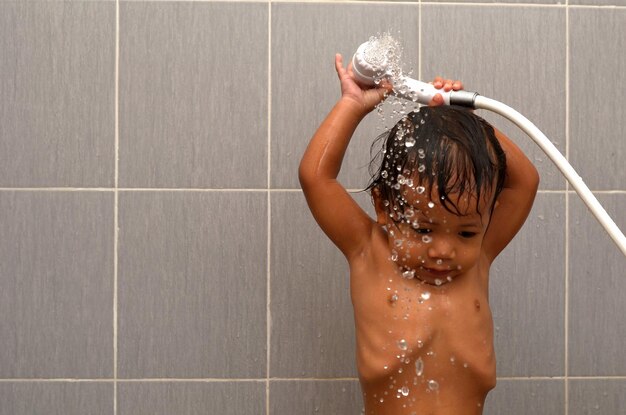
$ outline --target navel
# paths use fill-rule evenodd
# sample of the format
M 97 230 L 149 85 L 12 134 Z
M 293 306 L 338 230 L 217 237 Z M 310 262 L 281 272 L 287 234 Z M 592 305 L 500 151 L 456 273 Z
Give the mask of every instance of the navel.
M 474 304 L 476 311 L 480 311 L 481 306 L 479 301 L 477 298 L 474 303 Z

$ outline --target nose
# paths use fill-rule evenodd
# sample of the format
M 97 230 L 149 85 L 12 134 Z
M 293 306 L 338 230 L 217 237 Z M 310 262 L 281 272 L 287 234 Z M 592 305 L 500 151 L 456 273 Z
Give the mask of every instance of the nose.
M 456 253 L 453 245 L 447 238 L 443 237 L 436 237 L 431 240 L 428 250 L 428 254 L 430 258 L 435 259 L 454 259 Z

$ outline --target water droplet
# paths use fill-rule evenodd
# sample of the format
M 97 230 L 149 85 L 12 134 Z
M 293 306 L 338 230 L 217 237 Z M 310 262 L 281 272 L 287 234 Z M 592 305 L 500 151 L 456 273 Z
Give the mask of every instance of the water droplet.
M 407 270 L 402 273 L 402 277 L 406 279 L 410 279 L 414 278 L 415 272 L 415 270 Z
M 406 350 L 408 349 L 408 345 L 405 339 L 402 339 L 397 342 L 398 348 L 402 350 Z
M 434 391 L 438 390 L 439 386 L 439 384 L 434 380 L 428 380 L 428 388 L 433 391 Z
M 407 219 L 409 219 L 413 217 L 415 213 L 414 210 L 409 208 L 409 209 L 406 210 L 404 214 Z
M 427 235 L 423 235 L 422 237 L 422 241 L 425 243 L 429 243 L 432 242 L 432 237 L 431 237 Z
M 417 193 L 420 194 L 424 193 L 425 189 L 425 187 L 423 186 L 417 186 L 416 189 Z
M 399 391 L 400 391 L 402 395 L 406 397 L 407 396 L 409 395 L 409 388 L 407 386 L 403 386 Z
M 425 171 L 426 167 L 424 164 L 420 164 L 418 167 L 418 172 L 422 173 L 423 172 Z
M 398 300 L 398 295 L 396 294 L 394 294 L 390 296 L 389 301 L 389 302 L 393 304 L 397 302 Z
M 395 262 L 398 260 L 398 253 L 394 250 L 392 250 L 391 253 L 391 257 L 390 259 Z
M 427 206 L 430 208 L 434 208 L 435 205 L 432 201 L 428 203 Z
M 387 178 L 388 176 L 388 172 L 385 170 L 384 169 L 381 173 L 381 177 L 383 178 Z
M 405 146 L 408 148 L 410 148 L 414 146 L 416 142 L 416 140 L 412 137 L 408 137 L 405 141 Z
M 442 285 L 443 281 L 440 279 L 435 279 L 435 285 L 438 286 Z
M 423 341 L 419 340 L 417 342 L 418 348 L 422 348 L 423 346 Z
M 394 241 L 394 245 L 397 247 L 401 247 L 403 244 L 404 240 L 402 239 L 397 239 Z
M 431 293 L 428 291 L 423 291 L 420 296 L 422 300 L 426 301 L 427 300 L 431 297 Z
M 418 376 L 422 376 L 424 368 L 424 365 L 421 357 L 420 357 L 416 360 L 415 364 L 416 374 Z

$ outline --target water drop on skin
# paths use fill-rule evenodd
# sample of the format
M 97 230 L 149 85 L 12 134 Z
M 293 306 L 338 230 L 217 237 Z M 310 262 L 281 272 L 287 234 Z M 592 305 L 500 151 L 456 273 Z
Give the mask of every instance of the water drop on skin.
M 403 272 L 402 277 L 406 279 L 410 279 L 414 278 L 415 272 L 414 270 L 408 270 Z
M 417 186 L 416 189 L 417 193 L 420 194 L 424 193 L 425 189 L 425 187 L 423 186 Z
M 414 138 L 410 137 L 408 137 L 405 142 L 405 146 L 408 148 L 410 148 L 414 146 L 416 142 Z
M 407 350 L 408 349 L 408 345 L 405 339 L 400 339 L 397 344 L 399 349 L 403 350 Z
M 423 235 L 422 237 L 422 241 L 425 243 L 429 243 L 433 240 L 432 239 L 431 237 L 427 235 Z
M 415 364 L 416 374 L 418 376 L 422 376 L 424 368 L 424 364 L 421 357 L 420 357 L 416 360 Z
M 401 394 L 406 397 L 407 396 L 409 395 L 409 388 L 405 386 L 403 386 L 400 390 Z
M 432 201 L 428 203 L 428 207 L 430 208 L 434 208 L 435 205 Z
M 428 291 L 424 291 L 421 295 L 421 299 L 425 301 L 429 299 L 431 295 L 432 294 Z M 418 342 L 419 345 L 422 342 Z
M 429 380 L 428 383 L 428 388 L 433 391 L 435 391 L 439 389 L 439 387 L 438 383 L 434 380 Z

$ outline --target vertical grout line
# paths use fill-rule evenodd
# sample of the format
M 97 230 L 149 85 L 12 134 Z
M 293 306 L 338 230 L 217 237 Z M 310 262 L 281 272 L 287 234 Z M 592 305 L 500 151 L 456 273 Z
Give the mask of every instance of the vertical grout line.
M 118 285 L 118 234 L 119 224 L 118 220 L 119 200 L 118 188 L 119 184 L 119 0 L 115 1 L 115 87 L 114 97 L 115 103 L 115 142 L 114 193 L 114 239 L 113 256 L 114 260 L 113 269 L 113 347 L 113 385 L 114 389 L 113 396 L 113 414 L 117 415 L 117 351 L 117 337 L 118 333 L 117 320 L 117 305 L 118 299 L 117 295 Z
M 418 3 L 418 75 L 417 79 L 422 80 L 422 0 L 419 0 Z
M 272 0 L 268 0 L 268 48 L 267 99 L 267 108 L 268 114 L 267 123 L 267 243 L 267 256 L 266 261 L 267 265 L 266 306 L 266 379 L 265 385 L 266 389 L 266 415 L 270 415 L 270 356 L 271 334 L 271 310 L 270 306 L 271 300 L 270 284 L 271 268 L 271 206 L 271 109 L 271 49 L 271 20 Z
M 569 316 L 568 312 L 569 308 L 569 191 L 569 184 L 566 179 L 565 184 L 565 245 L 564 262 L 565 274 L 564 329 L 564 407 L 565 415 L 569 414 L 569 372 L 568 368 L 569 362 Z M 565 102 L 565 143 L 566 159 L 569 159 L 569 122 L 570 118 L 569 97 L 569 62 L 570 58 L 569 43 L 569 0 L 566 0 L 565 15 Z

